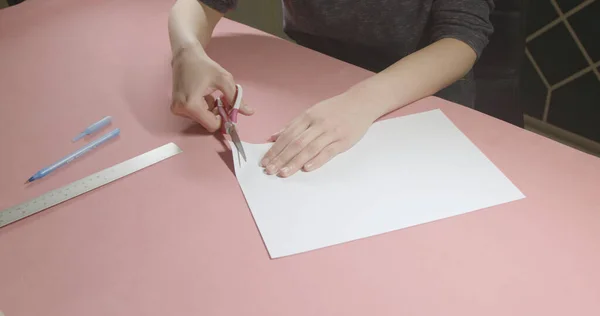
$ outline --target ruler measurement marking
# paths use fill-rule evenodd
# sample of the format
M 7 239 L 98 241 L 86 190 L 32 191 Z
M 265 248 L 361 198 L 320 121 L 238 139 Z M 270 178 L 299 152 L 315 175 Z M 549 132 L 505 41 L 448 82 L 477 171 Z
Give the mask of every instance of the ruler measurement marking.
M 52 190 L 30 200 L 8 208 L 0 212 L 0 228 L 30 216 L 88 192 L 136 172 L 178 154 L 183 151 L 173 143 L 169 143 L 117 164 L 66 185 L 60 188 Z

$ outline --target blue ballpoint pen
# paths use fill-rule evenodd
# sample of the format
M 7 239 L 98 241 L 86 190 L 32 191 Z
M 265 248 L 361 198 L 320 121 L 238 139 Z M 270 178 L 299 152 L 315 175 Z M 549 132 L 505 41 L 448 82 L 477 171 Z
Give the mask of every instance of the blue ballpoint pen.
M 107 116 L 97 122 L 94 123 L 88 127 L 82 132 L 75 137 L 72 141 L 75 142 L 84 137 L 92 134 L 100 130 L 112 122 L 112 118 L 111 116 Z
M 120 134 L 120 129 L 116 127 L 116 129 L 104 135 L 98 139 L 84 146 L 78 150 L 47 167 L 42 169 L 34 174 L 31 178 L 30 178 L 24 183 L 29 183 L 44 177 L 55 170 L 69 163 L 75 159 L 80 157 L 86 153 Z

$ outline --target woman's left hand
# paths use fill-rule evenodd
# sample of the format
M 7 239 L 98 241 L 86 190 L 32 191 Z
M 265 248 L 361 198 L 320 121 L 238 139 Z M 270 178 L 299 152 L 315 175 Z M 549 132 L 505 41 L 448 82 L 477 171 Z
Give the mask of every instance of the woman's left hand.
M 349 149 L 361 139 L 371 125 L 377 118 L 371 105 L 361 102 L 347 94 L 342 94 L 316 104 L 292 121 L 281 131 L 272 137 L 273 145 L 261 161 L 261 166 L 265 168 L 265 172 L 271 175 L 276 174 L 281 177 L 289 177 L 301 169 L 305 171 L 312 171 L 320 167 L 337 155 Z

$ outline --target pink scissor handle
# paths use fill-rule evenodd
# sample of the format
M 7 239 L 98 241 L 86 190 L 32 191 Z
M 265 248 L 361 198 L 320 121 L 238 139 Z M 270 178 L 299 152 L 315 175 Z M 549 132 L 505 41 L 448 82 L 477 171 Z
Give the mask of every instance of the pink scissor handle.
M 230 113 L 230 117 L 232 121 L 232 122 L 237 123 L 237 117 L 239 110 L 241 106 L 243 91 L 242 87 L 238 84 L 236 84 L 236 88 L 237 88 L 236 94 L 234 102 L 232 109 Z
M 234 108 L 234 110 L 233 108 L 230 114 L 230 118 L 233 123 L 237 123 L 237 116 L 239 111 L 238 110 Z
M 215 105 L 222 120 L 221 125 L 221 130 L 223 134 L 227 134 L 227 130 L 226 126 L 229 121 L 230 121 L 229 116 L 223 106 L 223 102 L 220 96 L 219 98 L 215 99 Z
M 237 123 L 237 119 L 239 110 L 241 105 L 242 95 L 243 91 L 241 85 L 236 84 L 236 91 L 234 103 L 230 112 L 228 114 L 223 105 L 224 103 L 222 95 L 215 100 L 215 104 L 222 119 L 222 124 L 221 129 L 224 134 L 228 133 L 227 132 L 227 128 L 226 126 L 228 122 Z

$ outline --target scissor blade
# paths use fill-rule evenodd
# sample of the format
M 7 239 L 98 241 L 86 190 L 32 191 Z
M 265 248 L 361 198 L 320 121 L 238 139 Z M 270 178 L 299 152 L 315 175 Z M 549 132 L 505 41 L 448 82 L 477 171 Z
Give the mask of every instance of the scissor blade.
M 233 141 L 239 153 L 240 152 L 241 153 L 244 160 L 245 161 L 247 161 L 246 158 L 245 152 L 241 143 L 241 141 L 238 134 L 236 129 L 235 126 L 232 126 L 230 130 L 230 134 Z

